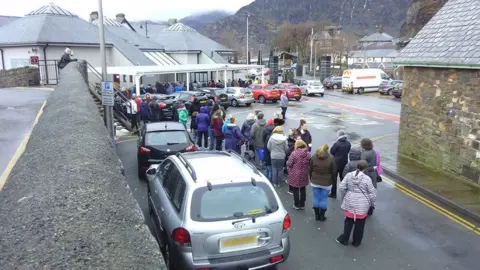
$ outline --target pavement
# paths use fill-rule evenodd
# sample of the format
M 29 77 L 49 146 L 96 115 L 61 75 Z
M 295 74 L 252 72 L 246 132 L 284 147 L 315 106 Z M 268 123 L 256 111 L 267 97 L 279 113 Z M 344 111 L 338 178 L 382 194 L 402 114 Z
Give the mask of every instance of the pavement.
M 51 93 L 51 88 L 4 88 L 0 90 L 0 142 L 0 191 L 3 184 L 1 182 L 6 181 L 7 172 L 12 169 L 12 159 L 16 154 L 23 142 L 30 132 L 37 114 L 44 103 Z
M 279 269 L 366 269 L 476 269 L 480 252 L 480 230 L 466 226 L 456 219 L 455 215 L 414 192 L 402 188 L 386 175 L 383 182 L 379 183 L 377 202 L 375 213 L 367 222 L 364 240 L 359 248 L 341 246 L 335 242 L 335 238 L 342 232 L 344 219 L 339 200 L 330 199 L 327 214 L 328 221 L 322 223 L 314 220 L 312 207 L 312 193 L 308 188 L 306 211 L 296 211 L 291 208 L 293 197 L 286 193 L 286 185 L 276 189 L 293 220 L 291 235 L 292 250 L 289 260 L 280 265 Z M 298 127 L 300 118 L 306 120 L 313 138 L 313 149 L 325 143 L 332 145 L 336 139 L 336 132 L 343 128 L 354 145 L 363 138 L 367 137 L 373 140 L 376 148 L 382 153 L 382 159 L 386 164 L 396 153 L 396 145 L 387 143 L 398 137 L 400 102 L 394 99 L 378 97 L 377 95 L 350 95 L 339 92 L 328 91 L 324 98 L 318 97 L 303 98 L 300 102 L 292 102 L 287 112 L 286 127 Z M 119 139 L 117 151 L 124 165 L 127 181 L 144 214 L 147 214 L 146 183 L 138 179 L 136 157 L 136 136 L 126 136 Z M 278 105 L 268 104 L 254 104 L 252 108 L 229 108 L 228 112 L 236 116 L 240 124 L 244 121 L 248 113 L 256 109 L 262 110 L 267 118 L 271 118 L 274 112 L 279 110 Z

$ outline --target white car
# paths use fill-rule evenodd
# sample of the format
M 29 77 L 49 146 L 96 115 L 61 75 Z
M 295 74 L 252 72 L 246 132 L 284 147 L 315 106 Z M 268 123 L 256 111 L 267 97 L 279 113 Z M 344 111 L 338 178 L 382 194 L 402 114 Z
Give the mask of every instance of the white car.
M 302 94 L 307 96 L 311 95 L 318 94 L 322 97 L 324 96 L 324 92 L 325 92 L 323 85 L 320 81 L 314 80 L 306 80 L 301 82 L 300 88 L 302 92 Z

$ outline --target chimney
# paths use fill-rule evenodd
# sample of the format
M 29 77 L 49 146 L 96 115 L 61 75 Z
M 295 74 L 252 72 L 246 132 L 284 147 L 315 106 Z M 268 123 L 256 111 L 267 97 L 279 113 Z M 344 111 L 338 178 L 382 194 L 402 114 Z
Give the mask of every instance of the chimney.
M 125 19 L 125 15 L 124 13 L 120 13 L 116 15 L 116 18 L 117 22 L 122 23 L 123 23 Z
M 376 25 L 377 32 L 381 34 L 382 33 L 384 32 L 384 25 L 380 24 L 378 25 Z
M 92 22 L 96 20 L 98 20 L 98 12 L 96 11 L 94 11 L 90 13 L 90 22 Z
M 179 21 L 177 19 L 173 18 L 172 18 L 168 20 L 168 25 L 171 26 L 177 23 Z

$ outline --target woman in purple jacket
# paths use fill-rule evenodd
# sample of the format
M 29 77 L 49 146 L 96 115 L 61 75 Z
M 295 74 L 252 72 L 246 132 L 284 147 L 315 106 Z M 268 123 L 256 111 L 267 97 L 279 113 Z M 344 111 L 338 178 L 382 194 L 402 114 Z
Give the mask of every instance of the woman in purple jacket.
M 247 139 L 242 133 L 240 127 L 236 124 L 236 120 L 235 117 L 231 117 L 230 122 L 227 126 L 226 130 L 224 134 L 225 138 L 225 150 L 232 150 L 238 153 L 239 154 L 241 154 L 241 146 L 245 141 L 246 143 Z
M 208 132 L 210 120 L 206 107 L 200 107 L 200 112 L 197 116 L 195 120 L 196 120 L 197 128 L 197 136 L 198 140 L 197 143 L 199 147 L 202 147 L 202 138 L 203 136 L 204 147 L 208 149 Z

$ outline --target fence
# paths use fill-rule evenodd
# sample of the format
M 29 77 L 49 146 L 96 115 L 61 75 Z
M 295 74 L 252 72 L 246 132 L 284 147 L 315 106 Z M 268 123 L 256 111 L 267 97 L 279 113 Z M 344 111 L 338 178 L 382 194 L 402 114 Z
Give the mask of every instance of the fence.
M 59 73 L 58 64 L 59 60 L 39 60 L 38 65 L 40 76 L 40 83 L 43 85 L 54 85 L 58 84 L 59 80 Z

